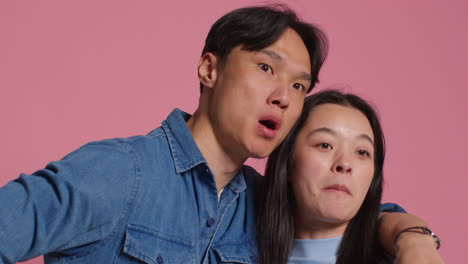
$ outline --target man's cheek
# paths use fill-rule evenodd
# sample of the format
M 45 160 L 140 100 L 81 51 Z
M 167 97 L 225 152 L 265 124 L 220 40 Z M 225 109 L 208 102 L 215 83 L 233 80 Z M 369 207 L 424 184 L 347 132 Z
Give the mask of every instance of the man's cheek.
M 285 135 L 283 136 L 286 136 L 291 130 L 296 120 L 297 119 L 290 119 L 284 126 L 284 133 Z

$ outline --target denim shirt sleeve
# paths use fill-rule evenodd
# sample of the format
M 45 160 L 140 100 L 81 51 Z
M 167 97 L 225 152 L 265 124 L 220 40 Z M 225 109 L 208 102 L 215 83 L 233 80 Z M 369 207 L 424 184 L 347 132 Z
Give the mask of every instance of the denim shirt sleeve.
M 60 161 L 52 162 L 43 169 L 29 175 L 21 174 L 20 177 L 0 189 L 0 263 L 12 263 L 48 253 L 92 243 L 101 240 L 111 233 L 120 218 L 124 216 L 131 198 L 136 187 L 136 177 L 139 167 L 134 154 L 125 143 L 113 140 L 88 144 L 73 152 Z
M 405 209 L 404 209 L 399 205 L 395 203 L 385 203 L 380 205 L 380 212 L 394 212 L 407 213 Z

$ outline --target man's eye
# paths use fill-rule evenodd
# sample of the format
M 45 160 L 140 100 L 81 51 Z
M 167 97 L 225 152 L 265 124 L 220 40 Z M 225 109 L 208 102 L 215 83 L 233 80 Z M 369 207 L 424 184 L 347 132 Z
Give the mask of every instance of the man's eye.
M 265 72 L 273 73 L 273 69 L 271 68 L 272 67 L 264 63 L 260 63 L 259 65 L 262 71 L 263 70 Z
M 326 149 L 332 149 L 332 146 L 328 143 L 321 143 L 317 145 L 319 148 Z
M 294 83 L 293 85 L 293 89 L 294 88 L 299 91 L 304 91 L 306 90 L 304 85 L 303 85 L 299 83 Z

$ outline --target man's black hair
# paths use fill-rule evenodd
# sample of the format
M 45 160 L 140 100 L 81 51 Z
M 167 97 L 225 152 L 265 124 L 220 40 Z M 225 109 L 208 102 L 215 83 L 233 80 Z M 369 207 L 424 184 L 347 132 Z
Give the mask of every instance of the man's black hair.
M 319 72 L 327 55 L 328 49 L 328 41 L 325 34 L 317 26 L 303 22 L 297 16 L 295 12 L 284 5 L 275 5 L 248 7 L 237 9 L 228 13 L 216 21 L 212 26 L 206 39 L 202 55 L 208 52 L 217 55 L 222 65 L 227 59 L 233 48 L 241 44 L 245 50 L 251 51 L 255 51 L 263 49 L 271 45 L 277 41 L 285 30 L 289 28 L 297 32 L 303 41 L 308 51 L 311 64 L 311 85 L 308 90 L 308 92 L 313 88 L 318 81 Z M 200 92 L 204 86 L 200 83 Z

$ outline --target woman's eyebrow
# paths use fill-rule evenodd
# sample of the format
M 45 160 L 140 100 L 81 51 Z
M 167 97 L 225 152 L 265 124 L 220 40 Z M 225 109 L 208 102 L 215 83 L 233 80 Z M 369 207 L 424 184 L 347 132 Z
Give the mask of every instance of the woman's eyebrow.
M 369 135 L 365 134 L 361 134 L 356 137 L 364 139 L 368 141 L 372 144 L 373 147 L 374 145 L 374 143 L 372 139 Z
M 326 127 L 323 127 L 315 129 L 308 133 L 307 137 L 309 137 L 314 134 L 317 133 L 322 132 L 334 135 L 335 137 L 337 134 L 337 132 L 330 128 Z M 374 144 L 374 143 L 372 139 L 369 135 L 363 133 L 358 135 L 357 138 L 363 139 L 370 142 L 373 146 Z
M 313 130 L 308 133 L 307 137 L 309 137 L 314 134 L 321 132 L 327 133 L 336 136 L 337 134 L 333 129 L 326 127 L 320 127 L 322 128 L 318 128 Z

